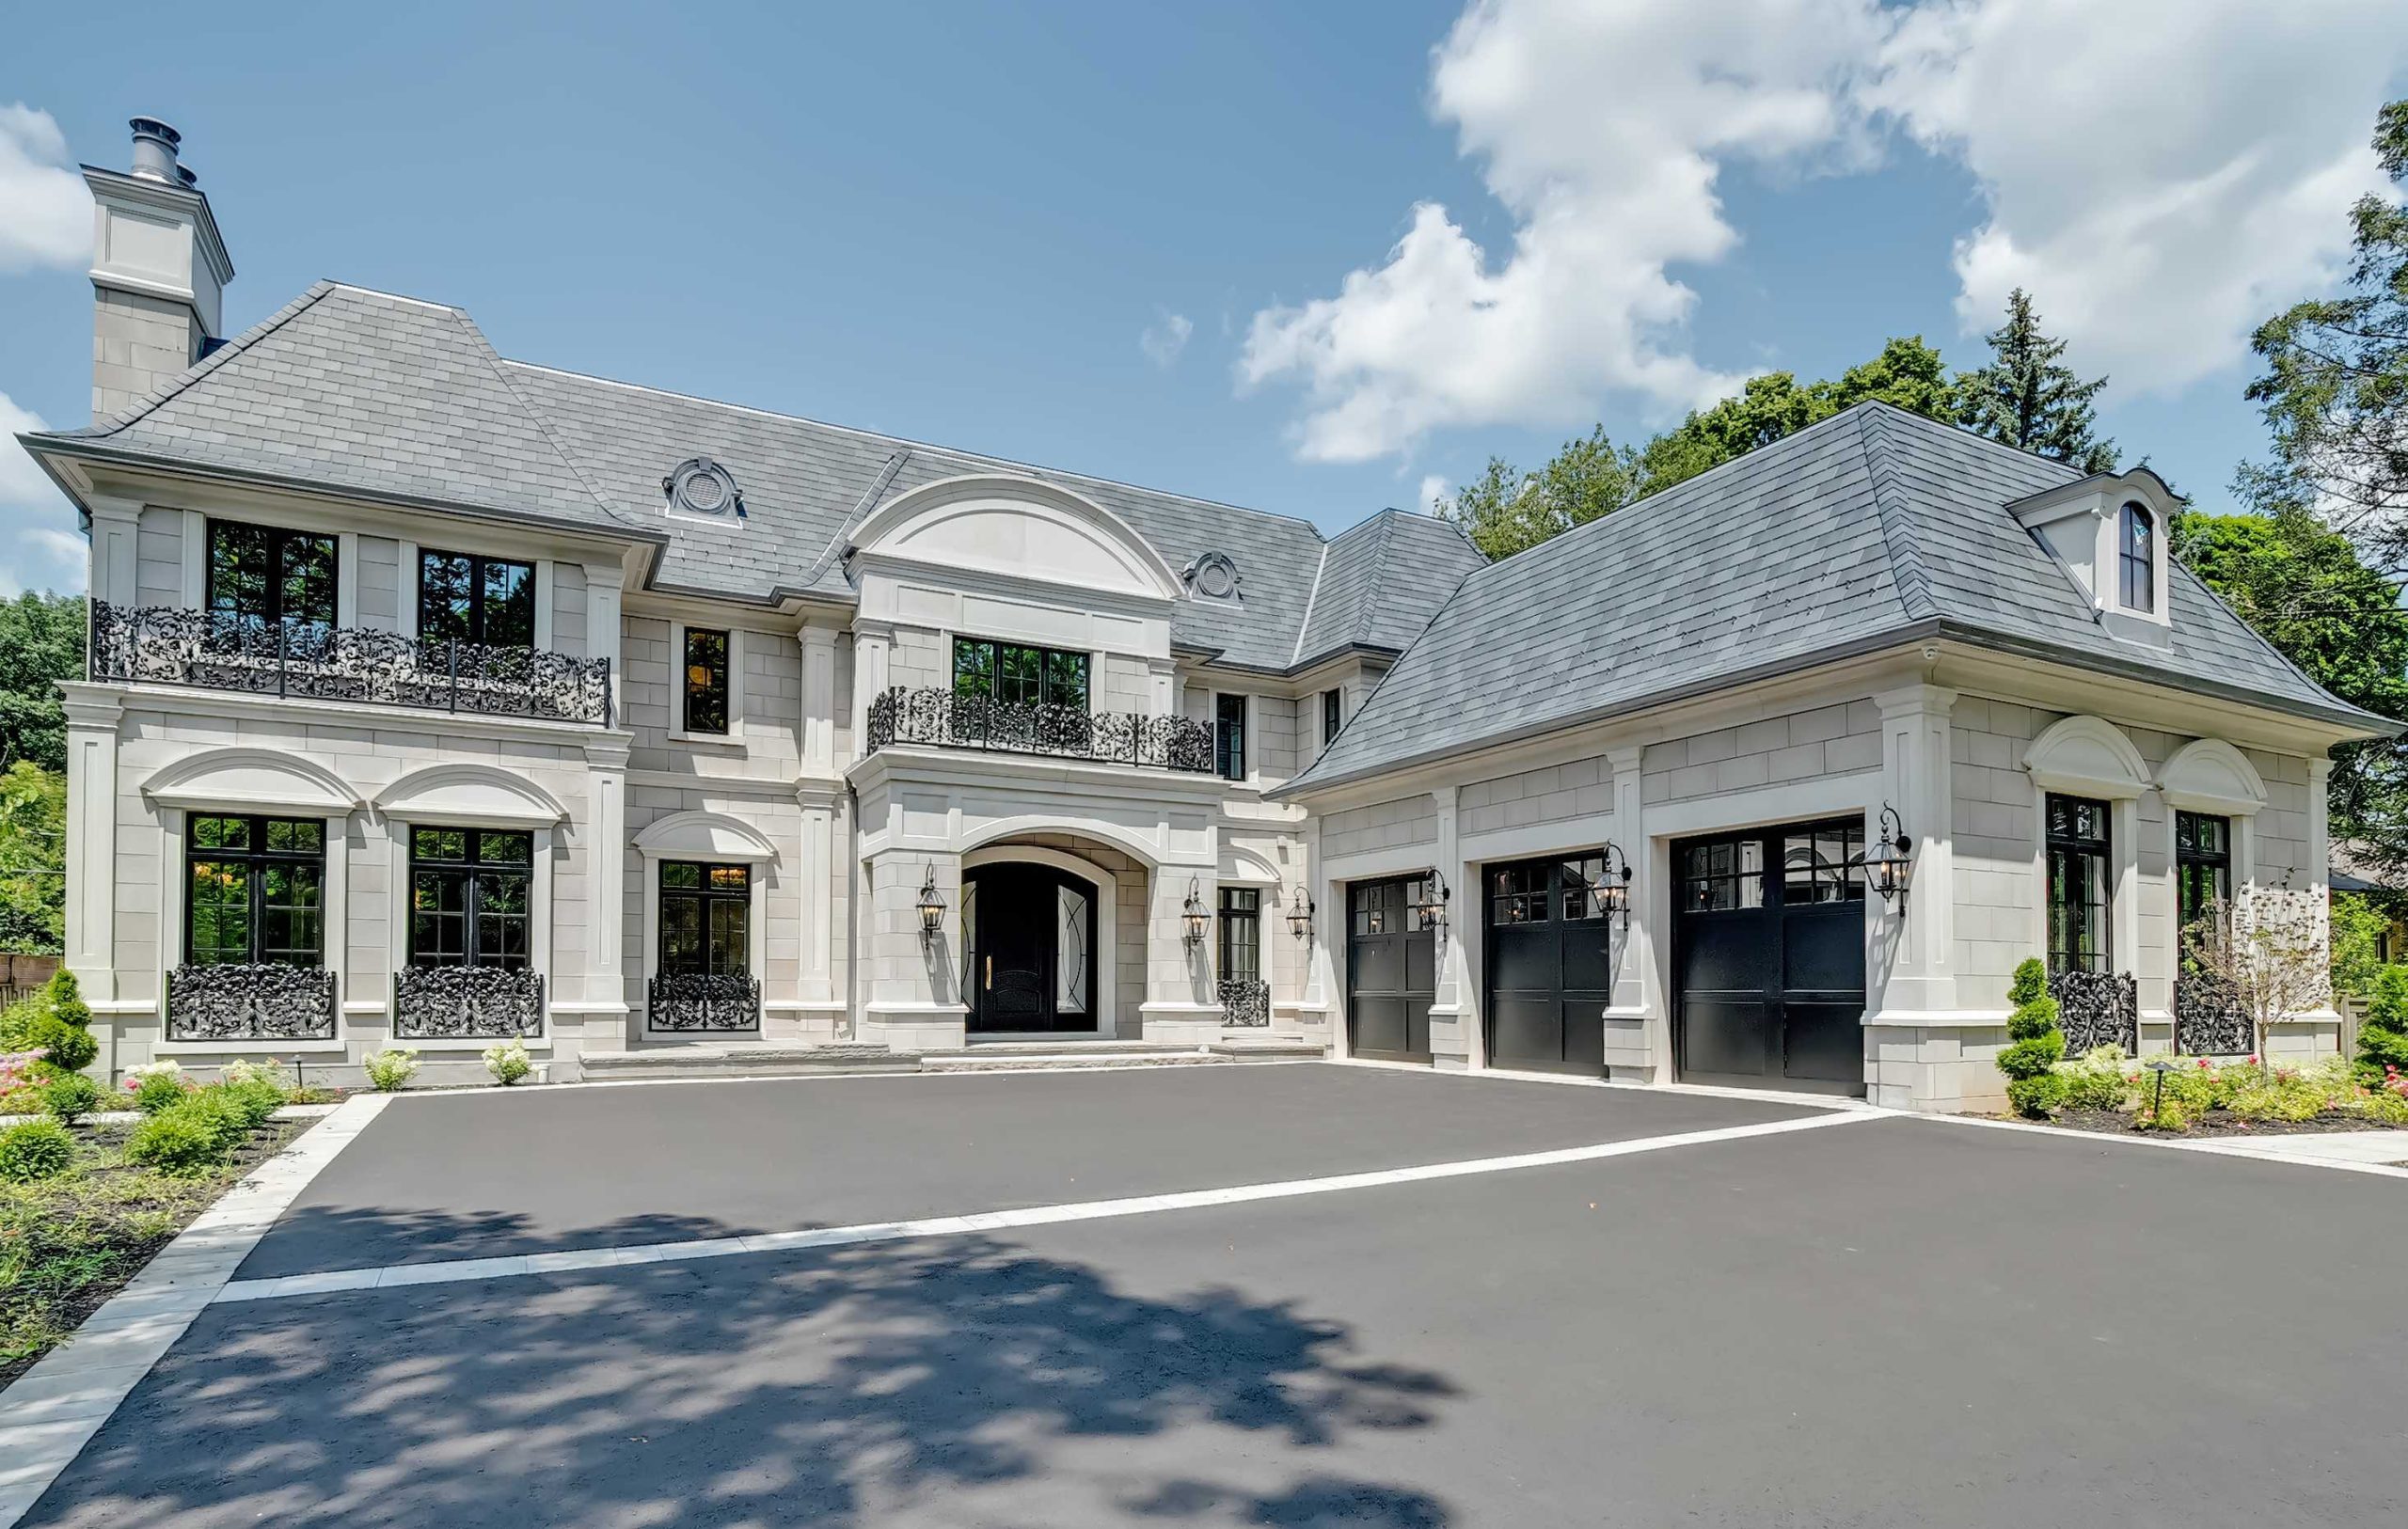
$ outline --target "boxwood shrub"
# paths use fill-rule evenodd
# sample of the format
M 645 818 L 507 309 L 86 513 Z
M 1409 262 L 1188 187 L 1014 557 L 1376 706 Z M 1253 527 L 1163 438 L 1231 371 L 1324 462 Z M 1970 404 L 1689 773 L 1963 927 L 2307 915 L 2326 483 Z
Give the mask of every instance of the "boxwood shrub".
M 25 1183 L 51 1177 L 66 1171 L 74 1159 L 74 1140 L 63 1125 L 55 1119 L 40 1118 L 20 1123 L 0 1131 L 0 1182 Z

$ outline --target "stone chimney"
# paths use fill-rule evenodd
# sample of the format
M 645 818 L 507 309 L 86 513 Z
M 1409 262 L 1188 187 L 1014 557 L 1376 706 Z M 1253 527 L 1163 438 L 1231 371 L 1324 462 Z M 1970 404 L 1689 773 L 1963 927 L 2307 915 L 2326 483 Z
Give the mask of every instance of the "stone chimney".
M 95 202 L 95 254 L 90 275 L 96 294 L 93 410 L 96 421 L 128 407 L 206 355 L 221 339 L 221 290 L 235 275 L 206 197 L 198 188 L 198 177 L 180 163 L 181 134 L 163 120 L 133 118 L 133 151 L 129 172 L 82 166 Z

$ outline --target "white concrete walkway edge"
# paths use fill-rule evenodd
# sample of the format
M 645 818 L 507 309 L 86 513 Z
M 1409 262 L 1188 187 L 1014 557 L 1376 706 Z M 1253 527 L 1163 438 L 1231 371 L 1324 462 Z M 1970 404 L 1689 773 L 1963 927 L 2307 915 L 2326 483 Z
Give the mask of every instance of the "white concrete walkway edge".
M 529 1255 L 432 1261 L 231 1282 L 214 1299 L 230 1302 L 417 1285 L 468 1282 L 660 1262 L 683 1261 L 966 1234 L 1304 1196 L 1566 1164 L 1888 1118 L 1892 1111 L 1859 1109 L 1750 1126 L 1716 1128 L 1547 1151 L 1288 1181 L 918 1220 L 643 1245 L 576 1249 Z
M 277 1216 L 388 1102 L 388 1095 L 359 1095 L 346 1100 L 282 1151 L 264 1161 L 193 1221 L 122 1289 L 85 1321 L 71 1337 L 0 1395 L 0 1529 L 16 1524 L 141 1379 L 220 1291 Z

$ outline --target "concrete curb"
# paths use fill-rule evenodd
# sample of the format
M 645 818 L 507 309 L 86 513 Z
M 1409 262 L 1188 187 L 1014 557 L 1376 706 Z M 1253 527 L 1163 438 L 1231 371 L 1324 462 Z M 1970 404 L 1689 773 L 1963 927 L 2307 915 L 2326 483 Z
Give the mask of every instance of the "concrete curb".
M 302 1190 L 387 1106 L 387 1096 L 362 1094 L 335 1106 L 292 1107 L 277 1113 L 290 1119 L 301 1109 L 325 1117 L 282 1151 L 262 1163 L 196 1219 L 59 1347 L 0 1394 L 0 1529 L 15 1526 L 205 1305 L 214 1301 L 261 1237 Z

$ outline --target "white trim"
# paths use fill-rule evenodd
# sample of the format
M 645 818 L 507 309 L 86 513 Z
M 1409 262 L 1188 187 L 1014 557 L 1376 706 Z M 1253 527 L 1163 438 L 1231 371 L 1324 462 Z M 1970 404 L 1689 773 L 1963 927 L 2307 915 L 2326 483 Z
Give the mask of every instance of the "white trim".
M 138 789 L 155 807 L 224 812 L 261 812 L 317 816 L 357 810 L 365 805 L 356 788 L 327 766 L 287 750 L 236 747 L 207 749 L 184 756 L 153 771 Z
M 335 625 L 343 629 L 359 626 L 358 602 L 359 532 L 345 530 L 337 532 L 338 557 Z
M 971 870 L 994 864 L 1033 863 L 1058 870 L 1090 883 L 1097 910 L 1097 946 L 1109 959 L 1097 961 L 1093 981 L 1093 1034 L 1107 1038 L 1117 1034 L 1117 1001 L 1120 974 L 1120 951 L 1118 938 L 1120 875 L 1066 851 L 1039 845 L 994 843 L 960 855 L 960 881 L 966 886 Z M 1079 1032 L 1052 1032 L 1050 1035 L 1075 1034 Z
M 726 814 L 702 810 L 688 810 L 662 815 L 631 838 L 631 848 L 651 859 L 763 864 L 776 862 L 780 857 L 776 844 L 751 824 Z
M 414 638 L 418 636 L 420 607 L 421 560 L 420 545 L 415 540 L 404 538 L 397 540 L 397 596 L 396 629 L 402 636 Z
M 2170 805 L 2180 810 L 2230 817 L 2247 817 L 2262 811 L 2269 801 L 2269 792 L 2260 774 L 2239 749 L 2219 738 L 2197 738 L 2175 752 L 2157 772 L 2158 788 Z
M 554 580 L 553 560 L 538 558 L 532 560 L 531 575 L 534 584 L 533 636 L 532 647 L 539 652 L 556 651 L 554 625 Z
M 181 582 L 183 607 L 195 610 L 205 609 L 207 583 L 208 514 L 202 511 L 187 509 L 176 512 L 182 515 Z
M 2128 802 L 2151 787 L 2152 777 L 2145 761 L 2121 728 L 2096 716 L 2070 716 L 2058 720 L 2033 741 L 2024 753 L 2022 765 L 2046 791 Z
M 1187 592 L 1181 580 L 1154 546 L 1120 517 L 1093 499 L 1058 482 L 1013 474 L 990 472 L 958 475 L 914 487 L 875 510 L 852 534 L 852 559 L 859 567 L 879 560 L 925 565 L 923 556 L 895 553 L 883 545 L 891 537 L 944 515 L 988 510 L 1046 511 L 1084 527 L 1098 544 L 1116 554 L 1131 587 L 1099 591 L 1168 603 L 1181 601 Z M 1024 566 L 996 566 L 982 570 L 1020 582 L 1038 584 L 1058 583 L 1042 572 Z
M 447 763 L 415 768 L 376 792 L 372 804 L 381 815 L 397 819 L 479 828 L 544 828 L 567 820 L 567 811 L 548 791 L 522 775 L 497 765 L 469 763 Z

